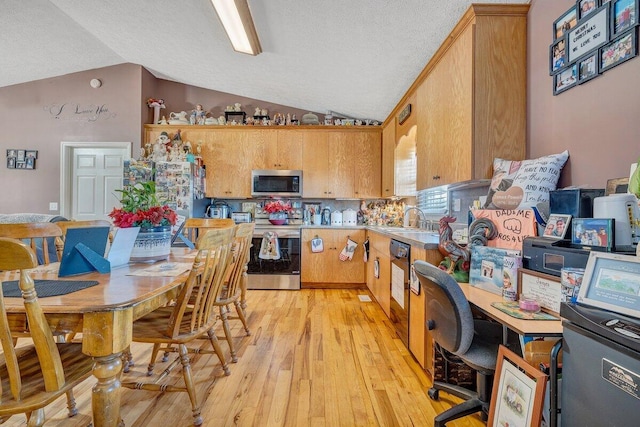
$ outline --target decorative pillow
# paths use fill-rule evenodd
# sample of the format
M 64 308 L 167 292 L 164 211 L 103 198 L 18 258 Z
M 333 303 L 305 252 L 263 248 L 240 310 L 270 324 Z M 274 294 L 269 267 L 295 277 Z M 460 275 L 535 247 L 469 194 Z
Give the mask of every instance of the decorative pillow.
M 549 197 L 549 192 L 555 190 L 561 171 L 569 156 L 568 150 L 563 152 L 534 159 L 519 161 L 506 160 L 498 158 L 494 159 L 493 167 L 494 171 L 490 187 L 484 207 L 486 209 L 524 209 L 548 205 Z

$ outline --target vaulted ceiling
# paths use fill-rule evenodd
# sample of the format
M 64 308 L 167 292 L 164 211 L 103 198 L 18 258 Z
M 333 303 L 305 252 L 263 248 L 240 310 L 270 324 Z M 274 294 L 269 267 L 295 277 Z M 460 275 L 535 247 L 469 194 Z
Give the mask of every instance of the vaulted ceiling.
M 404 94 L 470 4 L 468 0 L 329 0 L 319 1 L 297 0 L 248 0 L 264 52 L 256 57 L 234 52 L 209 0 L 3 0 L 0 18 L 2 33 L 0 40 L 0 87 L 123 63 L 135 63 L 143 66 L 158 78 L 312 111 L 333 111 L 352 118 L 384 120 Z M 528 0 L 483 0 L 483 3 L 529 3 Z

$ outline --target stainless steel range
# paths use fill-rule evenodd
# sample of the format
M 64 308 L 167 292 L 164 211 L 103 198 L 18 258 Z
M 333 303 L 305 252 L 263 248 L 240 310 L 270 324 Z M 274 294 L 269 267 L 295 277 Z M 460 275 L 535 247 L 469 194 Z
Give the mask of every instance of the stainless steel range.
M 256 212 L 256 225 L 252 241 L 248 266 L 248 289 L 300 289 L 300 229 L 301 221 L 297 214 L 290 215 L 287 225 L 272 225 L 268 220 L 268 215 Z

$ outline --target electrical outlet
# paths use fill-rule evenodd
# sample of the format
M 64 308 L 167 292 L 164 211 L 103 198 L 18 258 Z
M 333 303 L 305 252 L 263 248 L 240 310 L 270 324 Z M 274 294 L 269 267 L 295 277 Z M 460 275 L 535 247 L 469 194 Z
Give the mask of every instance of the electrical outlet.
M 56 202 L 50 202 L 49 205 L 49 211 L 57 211 L 58 209 L 58 203 Z
M 453 210 L 457 212 L 460 211 L 461 207 L 461 199 L 454 199 L 454 203 Z

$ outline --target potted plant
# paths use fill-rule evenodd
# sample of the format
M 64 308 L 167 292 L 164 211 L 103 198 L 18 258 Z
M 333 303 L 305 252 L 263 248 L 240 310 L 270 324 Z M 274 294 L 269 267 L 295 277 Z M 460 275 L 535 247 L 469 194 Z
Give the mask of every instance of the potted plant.
M 276 200 L 265 203 L 264 210 L 269 213 L 269 220 L 272 224 L 277 225 L 282 225 L 286 223 L 288 218 L 288 213 L 292 210 L 292 206 L 289 202 L 285 202 L 281 200 Z
M 160 202 L 157 197 L 155 184 L 152 180 L 117 190 L 122 196 L 120 200 L 121 208 L 114 208 L 108 216 L 112 219 L 115 226 L 121 228 L 140 227 L 140 231 L 136 240 L 131 256 L 131 261 L 142 261 L 166 259 L 170 253 L 171 241 L 171 227 L 177 223 L 177 213 L 167 205 Z

